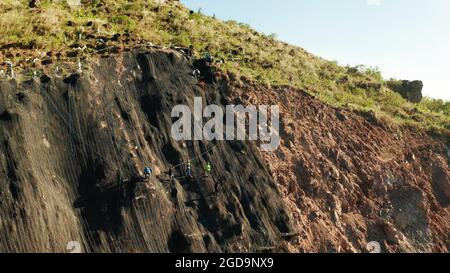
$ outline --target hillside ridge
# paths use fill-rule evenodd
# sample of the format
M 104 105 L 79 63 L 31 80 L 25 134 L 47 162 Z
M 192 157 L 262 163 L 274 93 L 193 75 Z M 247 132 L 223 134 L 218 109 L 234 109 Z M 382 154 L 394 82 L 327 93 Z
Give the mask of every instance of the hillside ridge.
M 401 81 L 383 79 L 380 72 L 375 68 L 361 66 L 355 67 L 343 67 L 313 55 L 301 48 L 277 41 L 274 36 L 259 33 L 248 26 L 234 21 L 223 21 L 188 9 L 177 1 L 112 1 L 108 0 L 82 1 L 82 6 L 69 6 L 66 1 L 40 1 L 39 5 L 33 8 L 28 8 L 28 1 L 16 0 L 8 0 L 0 3 L 0 9 L 5 15 L 0 23 L 4 26 L 0 32 L 0 59 L 2 59 L 4 74 L 8 70 L 6 61 L 14 63 L 16 71 L 20 71 L 27 77 L 43 74 L 70 74 L 78 69 L 78 59 L 82 64 L 94 55 L 106 56 L 118 50 L 140 45 L 154 45 L 172 48 L 178 47 L 185 48 L 193 47 L 193 54 L 200 58 L 205 52 L 211 52 L 216 61 L 215 65 L 219 71 L 232 75 L 236 82 L 254 82 L 264 86 L 279 86 L 288 85 L 309 92 L 328 104 L 344 108 L 373 113 L 378 119 L 390 124 L 402 126 L 410 126 L 428 131 L 446 141 L 450 133 L 450 102 L 425 98 L 421 103 L 411 103 L 401 97 L 413 98 L 407 94 L 402 94 L 409 88 L 401 88 Z

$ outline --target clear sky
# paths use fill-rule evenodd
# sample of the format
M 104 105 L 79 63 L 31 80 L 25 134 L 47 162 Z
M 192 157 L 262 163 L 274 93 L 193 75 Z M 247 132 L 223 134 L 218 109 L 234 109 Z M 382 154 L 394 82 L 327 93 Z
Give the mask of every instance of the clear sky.
M 183 4 L 196 11 L 201 8 L 203 13 L 216 16 L 223 20 L 233 19 L 250 25 L 257 30 L 268 34 L 276 33 L 279 39 L 304 48 L 310 52 L 330 60 L 335 60 L 342 64 L 375 66 L 379 67 L 385 78 L 395 77 L 399 79 L 420 80 L 425 81 L 424 94 L 431 97 L 450 100 L 450 0 L 278 0 L 180 0 Z

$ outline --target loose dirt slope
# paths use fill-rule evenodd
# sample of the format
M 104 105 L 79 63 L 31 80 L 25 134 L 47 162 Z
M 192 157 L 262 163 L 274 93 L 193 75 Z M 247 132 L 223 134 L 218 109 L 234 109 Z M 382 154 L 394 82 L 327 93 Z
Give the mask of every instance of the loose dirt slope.
M 282 146 L 277 153 L 263 154 L 273 172 L 274 178 L 281 184 L 287 202 L 294 213 L 295 219 L 301 233 L 297 246 L 300 251 L 315 252 L 343 251 L 348 252 L 360 251 L 366 248 L 366 244 L 371 241 L 381 242 L 384 251 L 395 252 L 447 252 L 450 248 L 450 173 L 445 146 L 426 135 L 404 128 L 392 128 L 369 114 L 360 114 L 330 107 L 319 102 L 305 92 L 288 88 L 281 88 L 274 90 L 254 87 L 247 91 L 236 88 L 233 93 L 234 101 L 246 104 L 278 104 L 282 110 L 281 140 Z

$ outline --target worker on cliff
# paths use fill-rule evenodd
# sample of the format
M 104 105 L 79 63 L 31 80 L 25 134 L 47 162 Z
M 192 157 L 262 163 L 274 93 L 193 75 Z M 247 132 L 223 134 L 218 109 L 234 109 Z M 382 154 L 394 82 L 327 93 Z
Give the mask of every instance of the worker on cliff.
M 209 162 L 206 164 L 205 171 L 205 176 L 208 177 L 210 176 L 211 172 L 211 164 Z
M 146 179 L 150 179 L 152 174 L 152 170 L 151 168 L 147 166 L 147 167 L 144 168 L 144 175 Z
M 7 72 L 7 73 L 9 77 L 13 78 L 15 77 L 14 68 L 14 64 L 10 61 L 6 61 L 7 67 L 8 65 Z
M 189 160 L 187 164 L 187 167 L 185 176 L 191 178 L 191 179 L 194 178 L 192 174 L 192 172 L 191 161 Z

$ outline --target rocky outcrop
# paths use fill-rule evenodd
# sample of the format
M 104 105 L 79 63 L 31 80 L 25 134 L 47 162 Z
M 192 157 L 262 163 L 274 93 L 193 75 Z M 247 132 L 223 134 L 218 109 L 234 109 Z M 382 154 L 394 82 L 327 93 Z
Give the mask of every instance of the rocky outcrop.
M 424 86 L 422 81 L 410 81 L 406 80 L 400 81 L 395 80 L 386 81 L 389 88 L 398 93 L 404 98 L 410 101 L 410 102 L 417 103 L 421 102 L 423 97 L 422 92 L 423 86 Z

